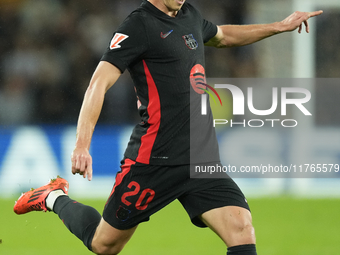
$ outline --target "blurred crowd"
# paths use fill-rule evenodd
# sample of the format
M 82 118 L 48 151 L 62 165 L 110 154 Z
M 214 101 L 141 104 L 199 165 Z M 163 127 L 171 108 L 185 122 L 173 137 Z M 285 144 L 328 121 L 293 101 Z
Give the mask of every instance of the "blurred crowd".
M 76 124 L 83 97 L 93 72 L 108 44 L 114 31 L 130 12 L 140 5 L 141 0 L 122 0 L 118 1 L 106 0 L 97 1 L 83 0 L 0 0 L 0 125 L 43 124 Z M 124 124 L 134 122 L 138 119 L 134 92 L 128 72 L 125 72 L 114 87 L 108 91 L 99 123 L 108 124 Z M 256 75 L 255 66 L 252 62 L 252 54 L 247 51 L 232 50 L 220 54 L 215 50 L 207 49 L 207 74 L 213 77 L 224 76 L 252 76 Z M 199 8 L 206 18 L 218 24 L 231 23 L 240 24 L 245 11 L 245 0 L 235 1 L 218 1 L 214 4 L 210 2 L 197 0 L 193 3 Z
M 332 85 L 328 85 L 326 80 L 316 87 L 316 93 L 318 96 L 316 102 L 316 124 L 324 126 L 340 126 L 340 102 L 339 98 L 340 94 L 340 52 L 339 48 L 340 40 L 340 33 L 334 31 L 339 31 L 340 17 L 340 9 L 333 8 L 331 9 L 326 9 L 323 15 L 318 20 L 317 27 L 317 32 L 318 34 L 316 42 L 316 76 L 322 78 L 337 78 L 338 81 L 334 82 Z

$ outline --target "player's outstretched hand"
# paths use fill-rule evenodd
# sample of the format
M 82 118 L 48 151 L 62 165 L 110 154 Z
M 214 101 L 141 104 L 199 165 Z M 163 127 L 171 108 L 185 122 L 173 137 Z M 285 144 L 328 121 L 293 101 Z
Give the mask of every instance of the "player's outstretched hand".
M 89 152 L 86 148 L 75 148 L 73 152 L 71 157 L 72 165 L 72 173 L 75 174 L 79 173 L 81 176 L 82 174 L 85 179 L 87 177 L 90 182 L 92 179 L 92 158 Z
M 320 11 L 308 12 L 301 12 L 297 11 L 292 14 L 282 21 L 280 22 L 283 28 L 282 32 L 283 31 L 293 31 L 299 28 L 298 32 L 301 33 L 303 27 L 303 23 L 306 27 L 306 32 L 309 33 L 309 27 L 308 20 L 309 18 L 317 16 L 323 13 L 323 12 L 321 9 Z

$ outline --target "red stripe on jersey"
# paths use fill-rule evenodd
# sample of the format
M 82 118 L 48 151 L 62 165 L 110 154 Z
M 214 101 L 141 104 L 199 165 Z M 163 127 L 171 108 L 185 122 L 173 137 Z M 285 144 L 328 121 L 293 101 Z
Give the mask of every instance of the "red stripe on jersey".
M 159 129 L 161 116 L 160 105 L 160 100 L 157 88 L 152 76 L 144 60 L 143 61 L 144 69 L 146 76 L 148 87 L 148 92 L 149 102 L 147 110 L 149 117 L 148 124 L 150 124 L 146 134 L 141 137 L 141 145 L 139 149 L 138 154 L 136 161 L 145 164 L 149 164 L 151 155 L 151 152 Z
M 131 168 L 132 165 L 136 164 L 136 162 L 132 160 L 128 159 L 126 159 L 125 158 L 124 163 L 121 167 L 122 171 L 117 174 L 114 186 L 109 197 L 110 198 L 113 194 L 115 190 L 116 187 L 121 184 L 122 181 L 125 176 L 130 172 Z

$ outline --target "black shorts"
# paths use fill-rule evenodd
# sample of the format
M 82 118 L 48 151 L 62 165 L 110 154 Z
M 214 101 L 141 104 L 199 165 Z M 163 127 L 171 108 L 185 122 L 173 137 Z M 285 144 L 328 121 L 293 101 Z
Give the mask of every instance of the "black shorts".
M 150 216 L 176 199 L 179 200 L 189 215 L 193 224 L 199 227 L 207 227 L 199 218 L 201 214 L 212 209 L 227 206 L 237 206 L 250 209 L 243 194 L 237 185 L 231 178 L 216 179 L 190 179 L 189 165 L 173 166 L 165 166 L 147 165 L 135 162 L 127 158 L 122 162 L 121 171 L 116 174 L 116 182 L 113 188 L 110 196 L 104 208 L 103 217 L 105 221 L 115 228 L 122 230 L 131 228 L 144 221 L 148 221 Z

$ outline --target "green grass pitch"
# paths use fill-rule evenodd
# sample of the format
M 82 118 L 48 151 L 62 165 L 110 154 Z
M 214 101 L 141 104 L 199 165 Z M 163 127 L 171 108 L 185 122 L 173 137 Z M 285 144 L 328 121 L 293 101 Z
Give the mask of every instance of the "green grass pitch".
M 325 254 L 329 255 L 340 254 L 340 244 L 339 240 L 340 222 L 339 218 L 340 206 L 340 200 L 334 199 L 296 199 L 284 197 L 249 199 L 249 203 L 252 210 L 253 222 L 256 231 L 258 255 L 314 255 Z M 173 254 L 194 255 L 226 254 L 226 248 L 220 239 L 208 229 L 201 229 L 192 225 L 185 211 L 177 201 L 152 216 L 150 222 L 141 224 L 132 238 L 121 253 L 123 255 L 133 254 L 146 255 L 167 255 Z M 65 254 L 82 255 L 91 254 L 79 240 L 70 233 L 55 214 L 51 213 L 35 212 L 18 216 L 13 211 L 14 200 L 0 200 L 0 254 L 9 255 L 38 255 L 42 254 L 55 255 Z M 84 203 L 95 207 L 101 212 L 106 200 L 78 200 Z

